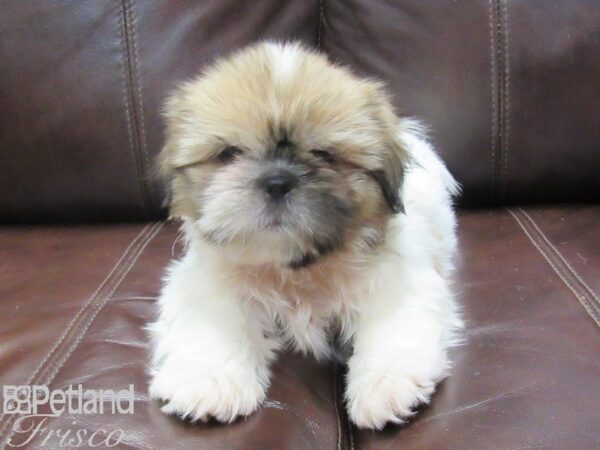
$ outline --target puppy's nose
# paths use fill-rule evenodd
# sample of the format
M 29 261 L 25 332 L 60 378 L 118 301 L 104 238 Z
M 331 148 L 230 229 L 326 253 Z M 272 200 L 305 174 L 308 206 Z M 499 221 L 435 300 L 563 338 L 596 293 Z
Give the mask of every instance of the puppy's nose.
M 265 177 L 262 181 L 262 187 L 272 200 L 280 200 L 297 185 L 297 179 L 295 175 L 285 172 L 287 173 L 279 173 Z

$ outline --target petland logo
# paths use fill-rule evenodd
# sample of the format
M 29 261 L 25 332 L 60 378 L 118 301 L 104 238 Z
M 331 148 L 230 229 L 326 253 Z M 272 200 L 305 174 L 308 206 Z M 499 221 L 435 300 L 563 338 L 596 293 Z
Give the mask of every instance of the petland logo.
M 130 384 L 128 388 L 121 391 L 84 389 L 82 385 L 70 386 L 66 389 L 50 389 L 44 385 L 24 385 L 20 386 L 8 385 L 3 386 L 3 414 L 21 416 L 13 422 L 13 434 L 7 445 L 13 447 L 21 447 L 41 439 L 40 447 L 46 446 L 71 448 L 84 447 L 114 447 L 121 443 L 125 435 L 123 430 L 117 429 L 110 431 L 99 429 L 91 432 L 84 428 L 75 430 L 69 429 L 47 429 L 46 424 L 49 418 L 62 416 L 64 414 L 75 415 L 120 414 L 134 414 L 135 394 L 134 385 Z

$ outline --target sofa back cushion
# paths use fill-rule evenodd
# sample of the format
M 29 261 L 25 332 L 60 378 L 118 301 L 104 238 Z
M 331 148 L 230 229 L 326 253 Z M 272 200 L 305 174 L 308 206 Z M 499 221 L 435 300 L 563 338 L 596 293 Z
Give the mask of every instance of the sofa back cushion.
M 315 46 L 319 20 L 318 1 L 295 0 L 282 2 L 278 0 L 243 1 L 229 0 L 112 0 L 21 0 L 4 3 L 0 20 L 0 221 L 62 221 L 145 220 L 164 216 L 164 193 L 155 171 L 155 158 L 161 148 L 163 127 L 160 112 L 162 101 L 175 84 L 194 75 L 217 56 L 264 38 L 303 40 L 309 46 Z
M 399 113 L 424 119 L 438 148 L 463 187 L 462 205 L 598 200 L 600 186 L 600 3 L 590 0 L 522 0 L 463 0 L 455 3 L 442 0 L 264 0 L 253 2 L 230 0 L 107 0 L 22 0 L 5 4 L 0 19 L 0 221 L 144 220 L 164 216 L 162 185 L 154 175 L 154 159 L 162 145 L 161 101 L 178 81 L 191 77 L 217 56 L 263 38 L 298 39 L 329 54 L 332 59 L 351 66 L 359 74 L 378 77 L 387 82 Z
M 387 80 L 400 113 L 421 117 L 428 123 L 436 143 L 452 171 L 464 187 L 463 203 L 480 205 L 515 203 L 589 201 L 600 200 L 600 2 L 591 0 L 463 0 L 459 1 L 435 0 L 327 0 L 327 26 L 323 39 L 325 50 L 337 60 L 349 64 L 361 73 L 374 75 Z

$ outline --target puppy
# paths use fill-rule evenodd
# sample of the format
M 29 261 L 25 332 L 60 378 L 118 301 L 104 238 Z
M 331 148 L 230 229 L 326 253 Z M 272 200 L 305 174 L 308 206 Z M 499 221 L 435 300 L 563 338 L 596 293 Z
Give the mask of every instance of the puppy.
M 184 257 L 170 266 L 159 301 L 159 319 L 149 327 L 153 338 L 150 395 L 165 402 L 162 411 L 193 420 L 216 419 L 225 423 L 254 412 L 264 400 L 269 383 L 269 366 L 284 344 L 321 359 L 332 357 L 333 337 L 350 349 L 345 394 L 348 415 L 358 427 L 380 429 L 388 422 L 401 423 L 417 405 L 428 402 L 436 383 L 446 376 L 449 366 L 447 348 L 454 343 L 461 321 L 448 284 L 455 247 L 455 219 L 451 203 L 458 186 L 413 121 L 397 118 L 380 82 L 360 78 L 297 44 L 264 43 L 255 45 L 217 62 L 195 79 L 178 88 L 166 102 L 166 143 L 161 155 L 162 171 L 171 183 L 171 215 L 182 219 L 187 249 Z

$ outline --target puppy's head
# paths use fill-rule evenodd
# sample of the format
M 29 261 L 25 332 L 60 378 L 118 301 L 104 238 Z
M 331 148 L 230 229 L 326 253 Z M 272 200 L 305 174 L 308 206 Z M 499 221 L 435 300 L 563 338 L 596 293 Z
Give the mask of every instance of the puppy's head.
M 400 190 L 406 153 L 396 138 L 398 119 L 379 83 L 354 77 L 349 71 L 328 62 L 326 58 L 294 44 L 263 43 L 244 50 L 216 63 L 199 77 L 176 90 L 166 103 L 167 137 L 161 156 L 162 170 L 171 183 L 171 215 L 184 218 L 196 235 L 246 263 L 274 263 L 293 268 L 304 267 L 352 243 L 374 246 L 382 239 L 387 221 L 391 215 L 402 210 Z

